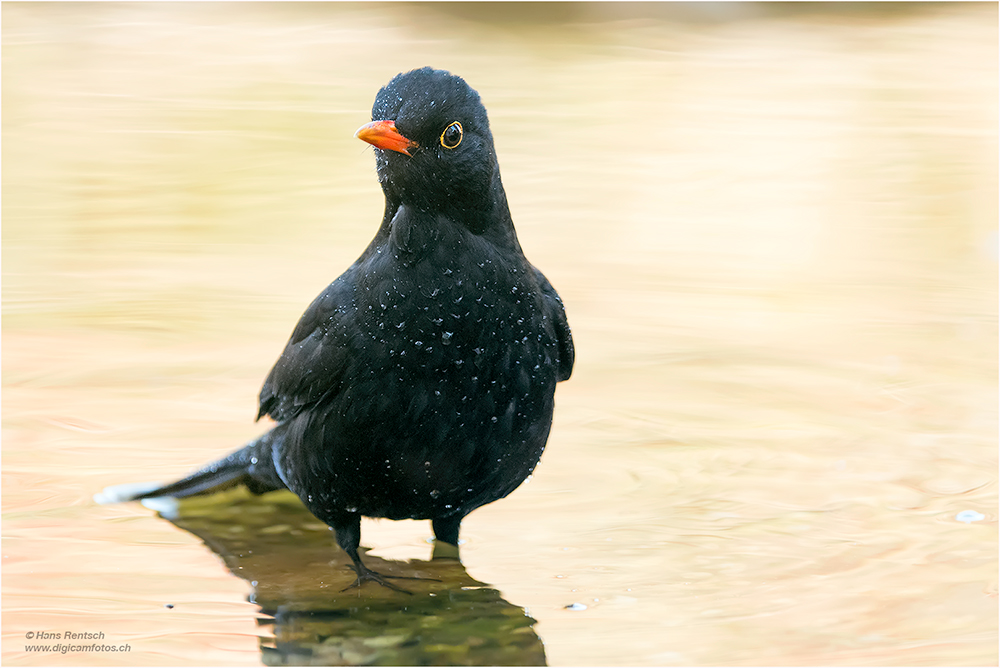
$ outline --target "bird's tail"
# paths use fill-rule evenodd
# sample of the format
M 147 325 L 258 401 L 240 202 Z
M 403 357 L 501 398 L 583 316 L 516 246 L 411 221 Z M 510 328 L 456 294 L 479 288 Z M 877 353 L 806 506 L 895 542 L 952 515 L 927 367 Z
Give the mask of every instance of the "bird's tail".
M 167 497 L 180 498 L 212 493 L 240 485 L 246 486 L 252 493 L 257 494 L 287 488 L 277 472 L 272 455 L 273 450 L 280 442 L 284 433 L 283 424 L 224 458 L 210 464 L 182 479 L 168 484 L 154 483 L 129 483 L 108 487 L 94 497 L 95 501 L 102 504 Z

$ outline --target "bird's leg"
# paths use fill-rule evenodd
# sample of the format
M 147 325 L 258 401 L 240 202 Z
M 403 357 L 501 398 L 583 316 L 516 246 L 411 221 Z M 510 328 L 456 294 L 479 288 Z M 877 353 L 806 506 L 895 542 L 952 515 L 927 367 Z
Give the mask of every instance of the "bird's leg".
M 377 573 L 364 565 L 358 553 L 360 545 L 360 515 L 355 515 L 343 523 L 339 523 L 334 528 L 338 545 L 349 555 L 352 560 L 354 569 L 357 575 L 357 580 L 342 591 L 354 588 L 359 588 L 364 581 L 373 581 L 383 586 L 404 593 L 411 594 L 413 593 L 386 581 L 386 578 L 397 579 L 408 579 L 419 580 L 432 578 L 422 578 L 406 576 L 394 576 Z
M 443 518 L 436 518 L 432 520 L 432 525 L 435 536 L 435 541 L 432 558 L 437 559 L 445 558 L 450 559 L 459 559 L 458 539 L 460 524 L 464 516 L 456 515 Z

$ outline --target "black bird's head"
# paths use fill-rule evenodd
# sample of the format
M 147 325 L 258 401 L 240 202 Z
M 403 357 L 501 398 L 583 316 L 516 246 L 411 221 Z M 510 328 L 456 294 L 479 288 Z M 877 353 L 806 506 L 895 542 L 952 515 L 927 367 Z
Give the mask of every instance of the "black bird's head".
M 423 211 L 444 214 L 465 224 L 475 231 L 498 217 L 509 220 L 486 110 L 478 94 L 462 78 L 443 71 L 427 67 L 396 75 L 377 95 L 372 110 L 372 122 L 361 127 L 355 136 L 375 146 L 378 178 L 390 206 L 407 205 Z

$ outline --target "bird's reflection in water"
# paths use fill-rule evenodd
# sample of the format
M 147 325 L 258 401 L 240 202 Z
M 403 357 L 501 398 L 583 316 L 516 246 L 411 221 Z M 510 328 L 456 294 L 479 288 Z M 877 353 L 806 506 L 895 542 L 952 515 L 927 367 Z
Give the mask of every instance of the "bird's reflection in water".
M 372 583 L 344 591 L 355 579 L 348 556 L 336 546 L 332 532 L 306 510 L 295 496 L 285 491 L 254 497 L 244 490 L 231 490 L 222 494 L 186 499 L 162 515 L 177 526 L 199 537 L 222 558 L 233 573 L 250 582 L 254 590 L 249 599 L 267 616 L 260 624 L 273 626 L 273 637 L 260 639 L 263 664 L 267 665 L 545 665 L 544 648 L 524 610 L 502 599 L 498 591 L 471 578 L 457 559 L 439 555 L 429 561 L 397 562 L 366 556 L 366 564 L 386 575 L 422 578 L 392 580 L 413 594 L 397 592 Z

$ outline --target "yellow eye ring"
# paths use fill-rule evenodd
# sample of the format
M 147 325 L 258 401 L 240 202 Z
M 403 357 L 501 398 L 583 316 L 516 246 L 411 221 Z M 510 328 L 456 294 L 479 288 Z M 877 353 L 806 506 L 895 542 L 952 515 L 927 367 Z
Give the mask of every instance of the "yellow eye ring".
M 460 122 L 454 121 L 445 128 L 440 137 L 440 142 L 443 147 L 450 150 L 456 148 L 461 142 L 463 138 L 463 129 Z

